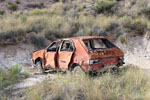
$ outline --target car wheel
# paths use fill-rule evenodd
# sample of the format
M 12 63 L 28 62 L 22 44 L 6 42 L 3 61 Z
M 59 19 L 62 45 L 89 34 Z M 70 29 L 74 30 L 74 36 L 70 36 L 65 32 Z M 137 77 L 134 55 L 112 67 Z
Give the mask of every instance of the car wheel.
M 39 60 L 36 64 L 37 73 L 44 73 L 45 72 L 43 68 L 41 60 L 40 62 Z
M 78 76 L 86 74 L 85 73 L 81 68 L 80 66 L 75 66 L 72 71 L 73 75 Z
M 116 74 L 120 73 L 119 72 L 119 68 L 118 67 L 114 67 L 114 69 L 113 67 L 111 73 Z

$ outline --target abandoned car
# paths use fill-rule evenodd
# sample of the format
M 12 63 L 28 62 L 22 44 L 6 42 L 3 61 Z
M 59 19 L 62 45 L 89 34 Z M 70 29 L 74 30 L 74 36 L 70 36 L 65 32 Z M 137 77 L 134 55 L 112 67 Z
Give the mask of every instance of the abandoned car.
M 124 63 L 124 53 L 115 45 L 108 39 L 104 37 L 100 36 L 83 36 L 81 37 L 77 37 L 60 39 L 51 43 L 48 47 L 42 50 L 37 51 L 33 52 L 32 57 L 33 66 L 35 66 L 39 65 L 41 72 L 45 72 L 47 70 L 67 70 L 75 72 L 77 71 L 78 72 L 97 72 L 106 70 L 114 68 L 118 68 L 118 67 L 123 65 Z

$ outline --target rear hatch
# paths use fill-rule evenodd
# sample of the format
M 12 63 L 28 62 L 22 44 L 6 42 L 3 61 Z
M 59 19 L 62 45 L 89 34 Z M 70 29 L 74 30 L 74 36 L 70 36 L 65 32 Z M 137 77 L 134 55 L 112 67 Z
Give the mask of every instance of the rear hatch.
M 124 55 L 123 52 L 110 41 L 105 38 L 100 39 L 102 38 L 98 39 L 89 39 L 83 40 L 84 43 L 87 48 L 88 52 L 89 55 L 91 59 L 95 59 L 110 58 L 114 58 L 119 57 Z

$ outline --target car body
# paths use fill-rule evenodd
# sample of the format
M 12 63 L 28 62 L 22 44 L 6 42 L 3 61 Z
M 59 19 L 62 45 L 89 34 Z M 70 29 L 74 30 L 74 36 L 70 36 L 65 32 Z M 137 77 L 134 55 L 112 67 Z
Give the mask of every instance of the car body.
M 32 57 L 33 65 L 37 65 L 35 64 L 39 61 L 41 61 L 42 65 L 42 68 L 46 70 L 47 69 L 52 69 L 57 70 L 55 69 L 68 70 L 72 70 L 76 67 L 74 66 L 80 66 L 81 69 L 85 72 L 97 72 L 108 69 L 121 66 L 124 64 L 124 53 L 114 44 L 108 39 L 106 37 L 98 36 L 79 36 L 81 37 L 77 37 L 60 39 L 51 43 L 47 48 L 33 52 Z

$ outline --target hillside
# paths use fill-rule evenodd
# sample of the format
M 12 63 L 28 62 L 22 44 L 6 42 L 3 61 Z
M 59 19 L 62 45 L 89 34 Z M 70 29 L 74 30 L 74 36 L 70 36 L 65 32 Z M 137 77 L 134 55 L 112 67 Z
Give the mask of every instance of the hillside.
M 8 99 L 9 100 L 17 99 L 15 100 L 50 100 L 48 99 L 57 100 L 127 100 L 149 100 L 150 98 L 149 94 L 150 82 L 149 72 L 150 66 L 150 0 L 0 0 L 0 99 L 4 100 Z M 44 48 L 51 43 L 51 41 L 61 38 L 69 37 L 84 36 L 86 35 L 95 36 L 104 36 L 109 38 L 119 47 L 124 51 L 125 55 L 125 62 L 126 64 L 122 70 L 117 74 L 107 73 L 103 75 L 94 77 L 84 76 L 80 78 L 72 76 L 69 74 L 62 74 L 58 73 L 54 74 L 48 73 L 50 74 L 38 75 L 34 74 L 34 70 L 31 66 L 31 55 L 33 51 Z

